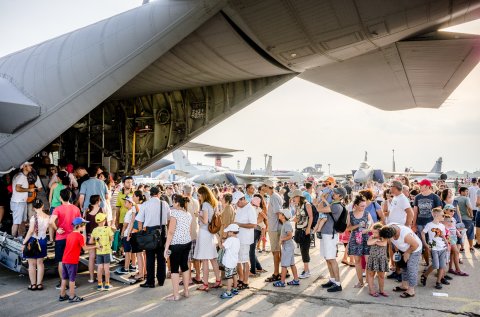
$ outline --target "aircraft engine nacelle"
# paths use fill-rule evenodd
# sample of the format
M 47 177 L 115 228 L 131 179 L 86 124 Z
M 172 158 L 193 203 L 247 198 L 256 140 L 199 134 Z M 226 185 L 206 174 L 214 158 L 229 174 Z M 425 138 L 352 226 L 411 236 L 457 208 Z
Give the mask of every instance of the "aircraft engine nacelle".
M 228 182 L 235 186 L 237 186 L 239 184 L 237 179 L 235 175 L 232 173 L 225 173 L 225 177 L 226 177 Z
M 382 170 L 374 170 L 372 180 L 379 183 L 383 183 L 385 182 L 385 178 L 383 173 Z

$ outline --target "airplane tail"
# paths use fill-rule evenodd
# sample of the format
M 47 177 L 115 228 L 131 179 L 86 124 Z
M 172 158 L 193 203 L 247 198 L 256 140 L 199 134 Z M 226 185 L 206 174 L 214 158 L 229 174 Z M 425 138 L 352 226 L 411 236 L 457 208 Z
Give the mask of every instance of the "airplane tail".
M 245 167 L 243 171 L 243 174 L 250 175 L 252 173 L 251 164 L 251 157 L 248 157 Z
M 176 171 L 177 170 L 178 170 L 186 172 L 196 171 L 197 170 L 191 163 L 186 156 L 184 152 L 180 150 L 177 150 L 172 153 L 173 157 Z
M 439 157 L 434 166 L 430 172 L 433 173 L 441 173 L 442 169 L 442 164 L 443 162 L 442 157 Z
M 269 160 L 268 160 L 266 169 L 265 174 L 267 176 L 271 176 L 273 175 L 272 162 L 272 156 L 269 156 Z

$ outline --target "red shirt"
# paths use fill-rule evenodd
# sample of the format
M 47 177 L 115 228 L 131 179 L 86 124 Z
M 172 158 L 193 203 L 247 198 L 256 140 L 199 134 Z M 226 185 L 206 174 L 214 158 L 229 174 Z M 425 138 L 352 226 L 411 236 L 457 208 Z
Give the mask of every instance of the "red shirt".
M 60 205 L 54 209 L 53 214 L 57 216 L 57 228 L 62 228 L 65 232 L 62 234 L 56 234 L 56 240 L 62 240 L 67 239 L 67 236 L 73 231 L 73 227 L 72 222 L 77 217 L 81 217 L 80 209 L 74 205 L 69 204 L 67 205 Z
M 81 250 L 85 244 L 85 240 L 83 235 L 79 232 L 73 232 L 67 237 L 66 244 L 64 254 L 62 259 L 62 263 L 67 264 L 78 264 Z

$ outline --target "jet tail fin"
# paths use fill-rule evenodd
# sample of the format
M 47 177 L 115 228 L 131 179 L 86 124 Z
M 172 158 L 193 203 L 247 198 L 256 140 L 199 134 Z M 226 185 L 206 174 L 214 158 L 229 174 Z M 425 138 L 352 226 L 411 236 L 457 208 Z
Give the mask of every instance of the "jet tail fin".
M 442 157 L 439 157 L 435 164 L 430 172 L 433 173 L 441 173 L 442 169 L 442 164 L 443 162 Z
M 272 156 L 269 156 L 269 158 L 267 164 L 266 171 L 265 175 L 267 176 L 271 176 L 273 175 L 272 162 Z
M 250 175 L 252 173 L 251 164 L 251 157 L 248 157 L 245 167 L 243 171 L 243 174 Z
M 178 170 L 186 172 L 196 171 L 197 170 L 191 163 L 186 156 L 184 152 L 180 150 L 177 150 L 172 153 L 175 165 L 175 169 Z

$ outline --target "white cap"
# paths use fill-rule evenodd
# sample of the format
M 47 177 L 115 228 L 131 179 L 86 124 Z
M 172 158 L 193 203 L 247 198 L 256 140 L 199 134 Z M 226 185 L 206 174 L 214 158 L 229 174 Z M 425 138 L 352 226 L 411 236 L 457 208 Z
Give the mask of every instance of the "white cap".
M 22 168 L 26 165 L 32 165 L 33 163 L 34 162 L 29 162 L 27 161 L 25 162 L 20 165 L 20 169 L 24 169 Z
M 284 215 L 287 220 L 291 218 L 292 218 L 292 213 L 290 209 L 281 209 L 280 212 Z
M 233 223 L 231 224 L 224 229 L 224 232 L 238 232 L 239 230 L 239 226 L 237 224 Z
M 272 180 L 268 179 L 264 181 L 263 182 L 262 184 L 267 186 L 270 187 L 275 187 L 275 184 Z
M 245 196 L 241 191 L 237 191 L 232 194 L 232 204 L 237 204 L 237 203 L 240 199 L 245 197 Z
M 132 197 L 130 196 L 125 197 L 127 198 L 123 198 L 123 200 L 128 201 L 133 204 L 135 204 L 135 202 L 134 202 Z

